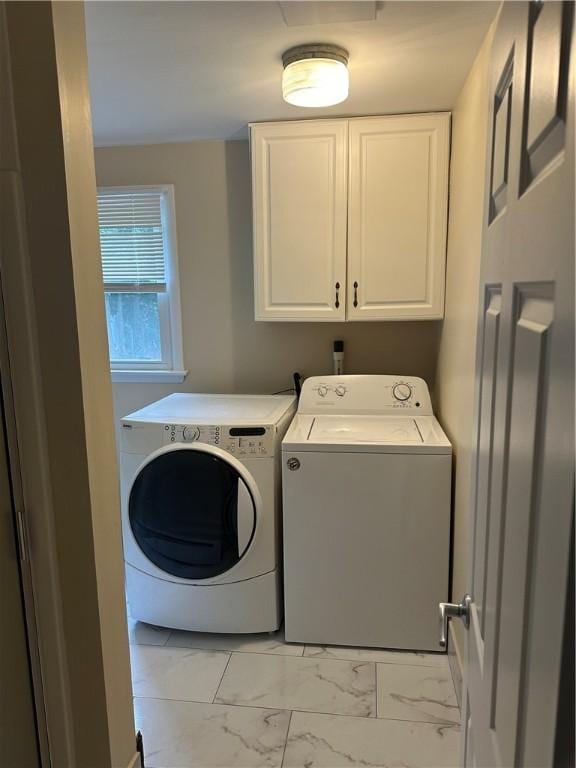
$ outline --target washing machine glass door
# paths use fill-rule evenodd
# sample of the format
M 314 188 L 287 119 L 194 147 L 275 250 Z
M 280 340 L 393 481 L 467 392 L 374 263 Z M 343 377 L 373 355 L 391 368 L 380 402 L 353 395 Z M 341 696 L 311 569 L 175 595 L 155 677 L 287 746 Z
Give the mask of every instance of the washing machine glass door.
M 211 578 L 227 572 L 240 561 L 247 551 L 253 538 L 262 503 L 255 481 L 247 469 L 231 455 L 214 446 L 196 443 L 192 445 L 179 444 L 168 446 L 152 454 L 136 473 L 129 494 L 129 522 L 136 541 L 149 560 L 166 573 L 182 578 L 196 580 Z

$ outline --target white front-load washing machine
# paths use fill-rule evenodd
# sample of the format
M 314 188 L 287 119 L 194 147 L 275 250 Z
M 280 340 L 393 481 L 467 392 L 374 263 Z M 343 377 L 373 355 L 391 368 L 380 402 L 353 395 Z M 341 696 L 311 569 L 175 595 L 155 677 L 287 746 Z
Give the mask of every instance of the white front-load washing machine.
M 314 377 L 304 381 L 297 413 L 283 441 L 285 639 L 303 643 L 365 646 L 426 651 L 438 650 L 438 603 L 448 600 L 450 548 L 451 445 L 434 415 L 427 386 L 422 379 L 410 376 L 359 375 Z
M 120 456 L 123 535 L 127 598 L 134 619 L 162 626 L 197 631 L 237 633 L 272 631 L 279 627 L 282 616 L 279 569 L 281 442 L 295 411 L 294 396 L 174 394 L 122 418 Z

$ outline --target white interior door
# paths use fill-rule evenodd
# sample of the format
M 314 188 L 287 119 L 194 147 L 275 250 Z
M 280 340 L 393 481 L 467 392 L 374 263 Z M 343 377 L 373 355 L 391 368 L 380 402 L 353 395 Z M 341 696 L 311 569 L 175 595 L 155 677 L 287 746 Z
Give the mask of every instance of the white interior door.
M 487 200 L 483 245 L 477 363 L 477 442 L 470 628 L 467 637 L 467 659 L 464 704 L 464 765 L 535 767 L 564 765 L 558 720 L 574 496 L 574 354 L 574 67 L 570 65 L 573 19 L 572 2 L 505 3 L 498 24 L 492 54 L 492 111 L 487 178 Z
M 344 320 L 346 303 L 347 140 L 348 124 L 346 120 L 315 120 L 251 125 L 255 301 L 255 320 Z

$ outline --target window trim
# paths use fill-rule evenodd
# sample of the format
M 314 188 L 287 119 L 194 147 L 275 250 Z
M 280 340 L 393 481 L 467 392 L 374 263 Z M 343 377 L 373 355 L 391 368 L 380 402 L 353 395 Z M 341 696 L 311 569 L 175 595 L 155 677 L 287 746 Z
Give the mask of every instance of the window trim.
M 111 378 L 113 383 L 128 383 L 132 382 L 149 383 L 182 383 L 188 374 L 188 370 L 127 370 L 115 369 L 111 371 Z
M 156 190 L 161 193 L 161 207 L 163 240 L 166 274 L 166 290 L 163 292 L 151 290 L 158 295 L 159 305 L 161 344 L 163 359 L 157 362 L 143 361 L 109 361 L 113 382 L 137 381 L 182 382 L 187 374 L 183 361 L 182 327 L 178 254 L 175 214 L 175 203 L 174 184 L 145 184 L 139 185 L 98 186 L 97 193 L 128 193 L 144 189 Z M 114 287 L 103 283 L 104 293 L 130 293 L 129 286 Z M 132 292 L 140 292 L 137 287 Z

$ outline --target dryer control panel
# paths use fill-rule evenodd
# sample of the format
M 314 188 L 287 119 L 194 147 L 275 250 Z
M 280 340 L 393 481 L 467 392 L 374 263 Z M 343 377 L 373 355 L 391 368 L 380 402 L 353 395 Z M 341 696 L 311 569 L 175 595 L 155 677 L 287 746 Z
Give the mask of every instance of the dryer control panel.
M 273 455 L 275 431 L 273 427 L 267 426 L 233 426 L 219 425 L 165 424 L 163 428 L 163 444 L 200 442 L 216 446 L 238 457 L 264 457 Z

